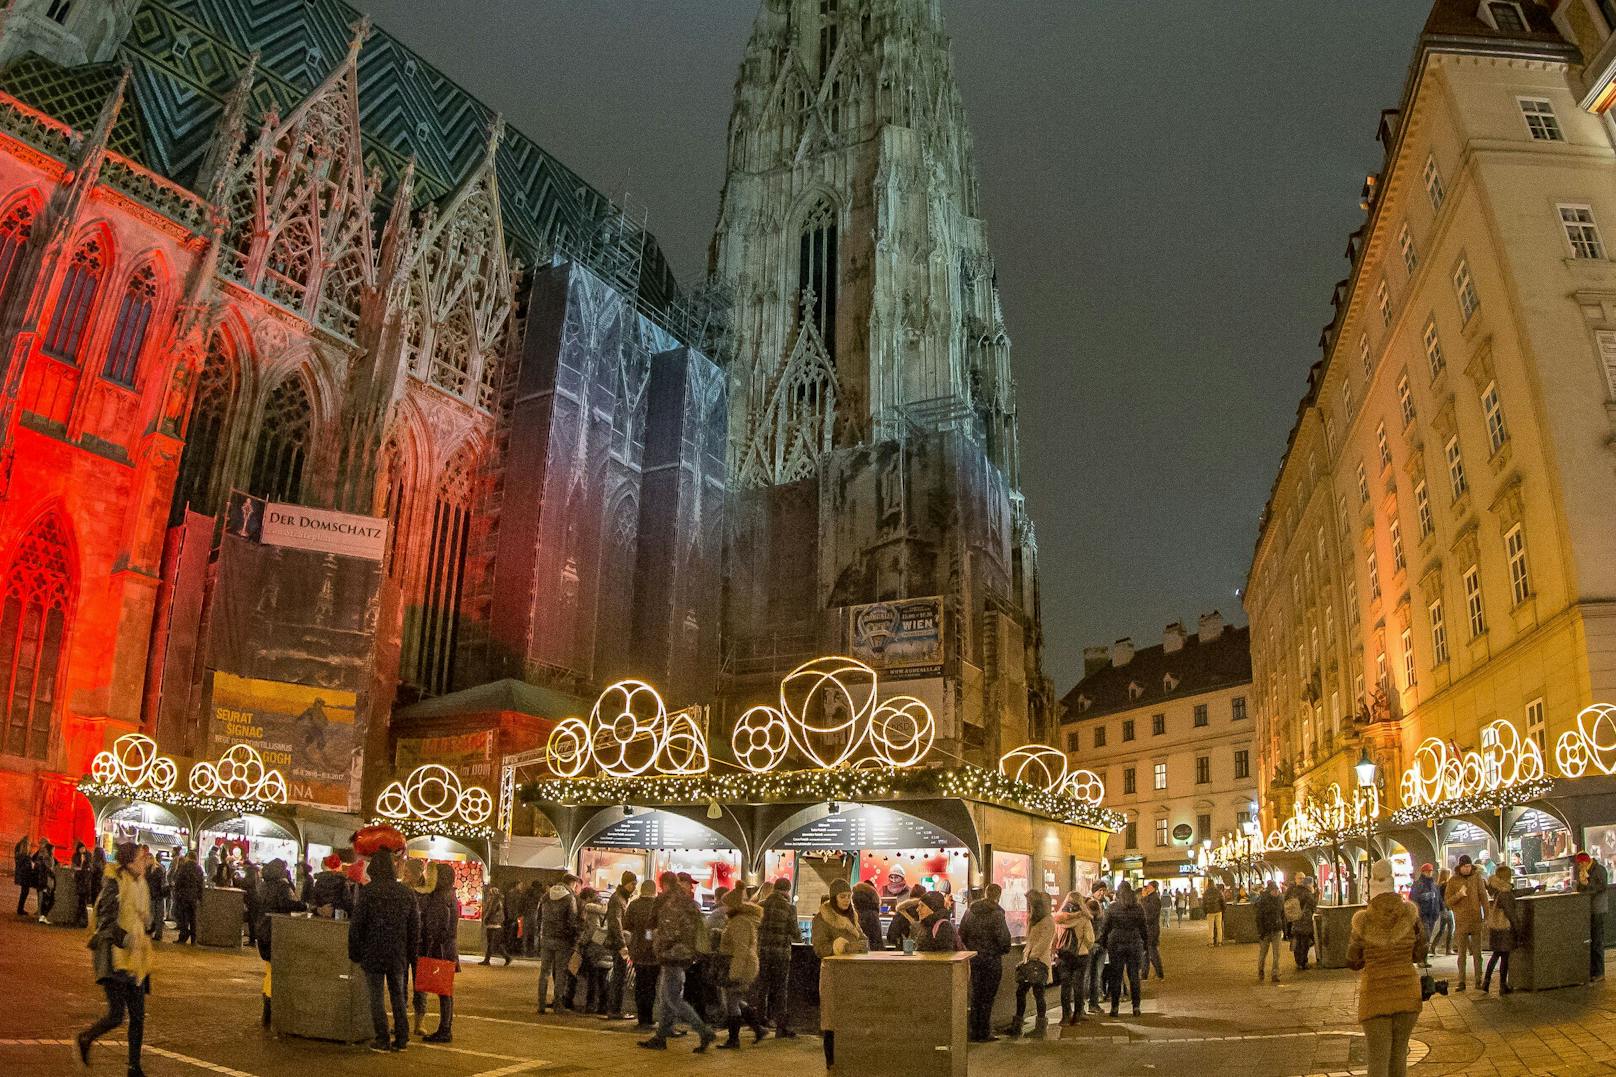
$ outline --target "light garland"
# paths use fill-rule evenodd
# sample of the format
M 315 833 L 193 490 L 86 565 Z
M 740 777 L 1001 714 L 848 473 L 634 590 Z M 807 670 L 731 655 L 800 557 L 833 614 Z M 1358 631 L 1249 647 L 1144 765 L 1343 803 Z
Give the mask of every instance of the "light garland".
M 77 784 L 76 789 L 87 796 L 144 802 L 188 810 L 236 815 L 247 814 L 263 815 L 274 811 L 279 805 L 259 800 L 224 797 L 132 786 L 121 783 L 105 783 L 86 778 Z
M 259 751 L 246 744 L 236 744 L 227 750 L 217 762 L 199 762 L 191 770 L 189 780 L 191 791 L 197 795 L 236 800 L 286 804 L 288 791 L 281 771 L 268 769 Z
M 1478 797 L 1507 788 L 1544 779 L 1546 775 L 1541 751 L 1535 741 L 1521 738 L 1513 725 L 1506 721 L 1494 721 L 1482 730 L 1480 751 L 1457 754 L 1440 738 L 1428 738 L 1416 750 L 1411 764 L 1402 777 L 1401 788 L 1404 809 L 1426 808 L 1457 800 Z
M 1583 709 L 1578 715 L 1576 728 L 1561 735 L 1556 744 L 1556 762 L 1562 776 L 1569 779 L 1581 778 L 1591 769 L 1604 776 L 1616 776 L 1616 705 L 1597 703 Z
M 543 779 L 523 785 L 519 796 L 524 803 L 576 805 L 749 803 L 840 801 L 866 803 L 910 797 L 952 797 L 973 799 L 1028 811 L 1061 821 L 1117 833 L 1126 824 L 1124 814 L 1012 779 L 999 773 L 967 765 L 953 768 L 864 766 L 697 776 L 643 776 L 627 779 L 608 777 Z
M 481 786 L 464 786 L 456 773 L 440 764 L 425 764 L 416 768 L 404 780 L 396 780 L 383 789 L 376 802 L 376 812 L 391 823 L 418 820 L 423 823 L 436 825 L 456 819 L 471 826 L 484 826 L 493 811 L 493 800 L 488 791 Z
M 1372 786 L 1366 789 L 1355 789 L 1349 802 L 1338 783 L 1331 783 L 1323 800 L 1312 797 L 1296 803 L 1292 815 L 1261 840 L 1265 851 L 1296 852 L 1348 840 L 1363 838 L 1382 811 L 1378 790 Z
M 97 754 L 92 761 L 90 774 L 96 783 L 121 785 L 164 792 L 171 791 L 177 781 L 178 769 L 172 758 L 160 755 L 156 742 L 145 735 L 132 733 L 118 737 L 110 750 L 105 750 Z
M 1551 778 L 1541 776 L 1512 785 L 1486 789 L 1439 802 L 1407 806 L 1392 814 L 1390 820 L 1393 825 L 1402 826 L 1422 825 L 1462 815 L 1480 815 L 1498 812 L 1544 797 L 1554 789 L 1556 783 Z
M 449 819 L 433 822 L 417 819 L 374 818 L 369 824 L 391 826 L 407 838 L 440 837 L 462 840 L 491 840 L 496 832 L 493 826 L 473 824 L 460 820 Z
M 1103 781 L 1095 772 L 1087 770 L 1070 771 L 1066 754 L 1057 748 L 1039 743 L 1031 743 L 1012 750 L 1001 756 L 998 765 L 1000 772 L 1013 780 L 1026 782 L 1044 789 L 1048 792 L 1069 797 L 1097 806 L 1102 802 L 1105 793 Z

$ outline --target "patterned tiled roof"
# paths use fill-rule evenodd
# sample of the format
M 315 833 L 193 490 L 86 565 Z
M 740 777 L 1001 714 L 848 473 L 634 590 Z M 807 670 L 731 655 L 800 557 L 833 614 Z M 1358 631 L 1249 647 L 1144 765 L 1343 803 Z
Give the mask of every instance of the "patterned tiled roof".
M 1121 666 L 1107 665 L 1085 676 L 1062 700 L 1064 722 L 1077 722 L 1119 711 L 1147 707 L 1252 681 L 1248 627 L 1227 627 L 1210 643 L 1202 643 L 1196 634 L 1190 633 L 1179 650 L 1169 653 L 1161 644 L 1137 650 L 1129 662 Z M 1138 695 L 1130 695 L 1130 684 L 1142 690 Z M 1080 706 L 1080 697 L 1089 700 L 1087 708 Z

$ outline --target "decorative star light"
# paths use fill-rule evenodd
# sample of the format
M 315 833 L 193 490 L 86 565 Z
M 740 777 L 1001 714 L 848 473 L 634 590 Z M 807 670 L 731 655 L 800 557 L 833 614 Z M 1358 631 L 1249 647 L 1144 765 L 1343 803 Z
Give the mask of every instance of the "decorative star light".
M 479 786 L 465 786 L 454 772 L 439 764 L 424 764 L 411 772 L 406 778 L 392 782 L 379 795 L 376 804 L 377 815 L 389 820 L 415 820 L 431 824 L 457 819 L 473 827 L 482 827 L 493 812 L 493 799 L 487 790 Z

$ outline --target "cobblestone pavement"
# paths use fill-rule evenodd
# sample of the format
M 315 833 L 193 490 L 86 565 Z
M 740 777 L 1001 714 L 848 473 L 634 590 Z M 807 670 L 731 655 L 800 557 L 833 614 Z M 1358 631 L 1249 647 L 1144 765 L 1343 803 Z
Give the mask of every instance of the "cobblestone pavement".
M 702 1073 L 734 1066 L 810 1074 L 824 1072 L 817 1038 L 747 1043 L 743 1051 L 694 1056 L 678 1041 L 663 1055 L 638 1051 L 629 1023 L 532 1014 L 536 967 L 530 962 L 484 968 L 471 963 L 459 981 L 455 1043 L 441 1048 L 415 1042 L 403 1056 L 374 1055 L 363 1049 L 276 1036 L 258 1025 L 261 965 L 254 954 L 178 947 L 171 942 L 161 945 L 148 1014 L 146 1069 L 153 1077 L 189 1075 L 339 1077 L 431 1071 L 436 1077 L 504 1077 L 517 1074 L 605 1074 L 652 1066 L 658 1074 Z M 1239 1074 L 1243 1077 L 1296 1077 L 1363 1073 L 1363 1043 L 1355 1021 L 1355 975 L 1344 971 L 1293 972 L 1287 958 L 1280 985 L 1255 983 L 1255 946 L 1208 947 L 1197 925 L 1169 928 L 1163 946 L 1168 978 L 1147 983 L 1141 1017 L 1089 1018 L 1081 1026 L 1052 1030 L 1047 1041 L 1019 1040 L 971 1047 L 971 1074 L 1054 1075 Z M 1434 999 L 1421 1016 L 1411 1053 L 1414 1075 L 1559 1075 L 1616 1073 L 1616 988 L 1607 983 L 1590 988 L 1488 998 L 1475 993 Z M 101 995 L 91 982 L 82 933 L 0 916 L 0 1075 L 75 1073 L 69 1037 L 99 1013 Z M 93 1073 L 120 1074 L 123 1042 L 116 1033 L 93 1053 Z M 907 1071 L 900 1030 L 896 1030 L 891 1071 Z M 1454 975 L 1452 959 L 1437 959 L 1436 975 Z

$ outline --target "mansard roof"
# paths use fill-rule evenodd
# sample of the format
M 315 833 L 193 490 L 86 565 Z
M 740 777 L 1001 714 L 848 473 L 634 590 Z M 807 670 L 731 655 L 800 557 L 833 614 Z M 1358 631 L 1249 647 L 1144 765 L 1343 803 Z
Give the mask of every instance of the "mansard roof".
M 193 187 L 223 110 L 253 52 L 260 52 L 247 118 L 248 142 L 271 111 L 285 117 L 321 83 L 345 55 L 360 13 L 341 0 L 146 0 L 137 11 L 118 64 L 65 69 L 28 56 L 9 64 L 0 82 L 30 104 L 80 130 L 88 130 L 125 62 L 133 68 L 132 91 L 112 147 L 170 179 Z M 493 111 L 386 32 L 374 30 L 358 57 L 360 110 L 366 163 L 381 173 L 384 198 L 390 198 L 410 156 L 417 158 L 413 195 L 418 206 L 448 198 L 482 164 Z M 614 268 L 638 260 L 638 300 L 651 314 L 667 313 L 679 297 L 679 287 L 654 237 L 621 219 L 611 200 L 519 131 L 507 130 L 496 159 L 505 236 L 525 265 L 537 264 L 554 246 L 586 263 L 614 284 L 626 285 Z M 17 82 L 34 87 L 36 101 L 16 92 Z
M 1140 649 L 1123 666 L 1107 665 L 1085 676 L 1062 700 L 1064 722 L 1075 722 L 1124 711 L 1144 708 L 1252 682 L 1248 626 L 1224 628 L 1214 640 L 1203 644 L 1194 632 L 1186 637 L 1181 648 L 1169 654 L 1161 644 Z M 1138 685 L 1141 690 L 1130 696 L 1130 684 Z M 1089 700 L 1087 708 L 1080 707 L 1079 697 Z

